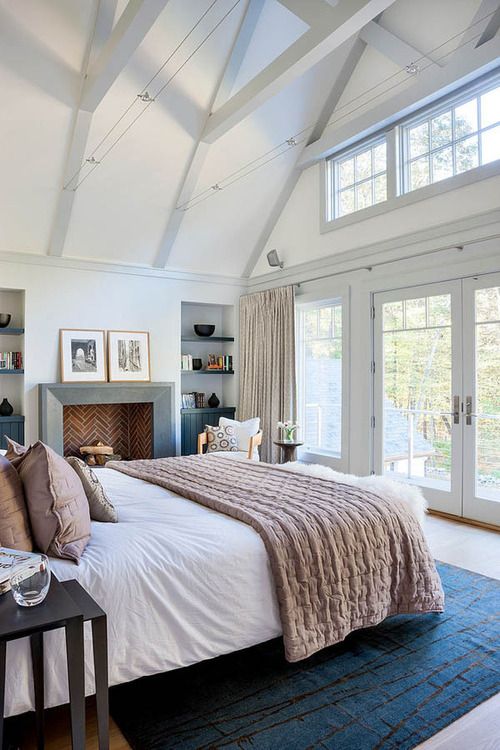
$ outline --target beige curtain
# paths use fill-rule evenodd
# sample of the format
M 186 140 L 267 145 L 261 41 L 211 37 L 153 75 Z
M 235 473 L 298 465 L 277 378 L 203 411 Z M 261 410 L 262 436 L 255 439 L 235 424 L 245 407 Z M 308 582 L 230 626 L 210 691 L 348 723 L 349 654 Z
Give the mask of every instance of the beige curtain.
M 263 433 L 261 456 L 262 461 L 276 461 L 278 457 L 277 449 L 272 442 L 278 437 L 277 421 L 296 418 L 295 330 L 295 313 L 294 290 L 292 286 L 288 286 L 240 297 L 240 393 L 239 416 L 241 420 L 259 416 Z

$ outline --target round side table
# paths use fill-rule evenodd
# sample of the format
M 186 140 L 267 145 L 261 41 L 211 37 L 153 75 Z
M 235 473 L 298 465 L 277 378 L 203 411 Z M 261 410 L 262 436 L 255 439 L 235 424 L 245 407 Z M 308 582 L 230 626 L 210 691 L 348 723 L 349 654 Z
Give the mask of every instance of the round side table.
M 303 442 L 293 441 L 287 441 L 277 440 L 272 442 L 276 445 L 281 448 L 281 459 L 280 463 L 282 464 L 294 461 L 296 456 L 296 449 L 304 444 Z

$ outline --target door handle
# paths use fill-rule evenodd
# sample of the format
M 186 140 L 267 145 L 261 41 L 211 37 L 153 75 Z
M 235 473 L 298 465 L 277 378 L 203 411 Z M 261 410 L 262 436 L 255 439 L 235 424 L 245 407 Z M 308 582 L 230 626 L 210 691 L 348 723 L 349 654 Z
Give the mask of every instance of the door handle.
M 453 420 L 454 424 L 459 424 L 460 418 L 460 396 L 456 395 L 453 398 Z
M 472 425 L 472 397 L 467 395 L 466 400 L 466 425 Z

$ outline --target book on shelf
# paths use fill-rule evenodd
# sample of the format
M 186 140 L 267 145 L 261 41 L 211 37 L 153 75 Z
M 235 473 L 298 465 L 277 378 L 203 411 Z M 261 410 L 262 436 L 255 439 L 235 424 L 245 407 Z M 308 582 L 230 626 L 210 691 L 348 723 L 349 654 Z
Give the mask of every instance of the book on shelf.
M 42 559 L 40 553 L 32 553 L 0 547 L 0 595 L 10 590 L 10 581 L 11 571 L 14 566 L 24 562 L 41 562 Z
M 195 392 L 189 393 L 183 393 L 181 398 L 182 408 L 198 408 L 202 409 L 206 407 L 205 400 L 205 393 Z
M 193 370 L 193 359 L 192 355 L 187 354 L 181 356 L 181 369 L 182 371 L 189 370 Z
M 219 355 L 209 354 L 208 359 L 207 370 L 214 371 L 232 371 L 233 367 L 233 361 L 231 355 Z
M 23 369 L 23 359 L 22 352 L 0 352 L 0 369 L 14 370 L 19 369 Z

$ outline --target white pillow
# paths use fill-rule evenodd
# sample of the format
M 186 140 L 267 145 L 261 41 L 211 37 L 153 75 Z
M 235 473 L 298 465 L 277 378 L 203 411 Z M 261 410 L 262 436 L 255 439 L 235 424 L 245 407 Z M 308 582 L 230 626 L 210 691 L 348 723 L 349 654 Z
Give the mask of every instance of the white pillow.
M 219 426 L 233 426 L 238 443 L 238 449 L 241 451 L 248 451 L 250 438 L 254 436 L 258 433 L 260 426 L 260 418 L 253 418 L 242 422 L 223 417 L 220 417 L 219 422 Z
M 6 450 L 2 449 L 0 449 L 0 455 L 6 455 Z

